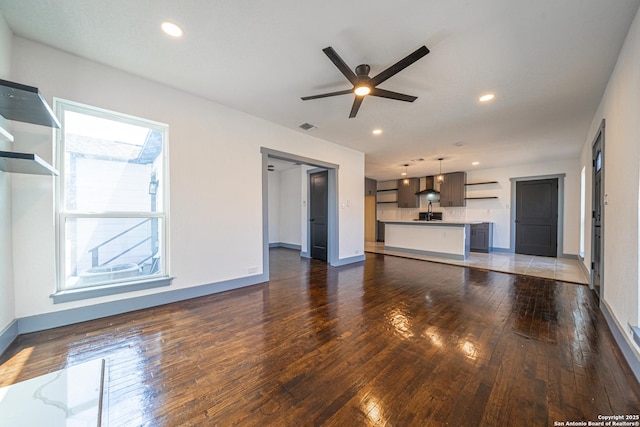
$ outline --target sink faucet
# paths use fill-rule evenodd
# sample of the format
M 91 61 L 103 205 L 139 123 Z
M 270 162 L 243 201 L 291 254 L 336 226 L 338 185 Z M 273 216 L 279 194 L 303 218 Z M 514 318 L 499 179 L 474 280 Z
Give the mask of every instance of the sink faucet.
M 433 208 L 432 203 L 433 202 L 429 201 L 427 211 L 427 220 L 430 221 L 433 219 Z

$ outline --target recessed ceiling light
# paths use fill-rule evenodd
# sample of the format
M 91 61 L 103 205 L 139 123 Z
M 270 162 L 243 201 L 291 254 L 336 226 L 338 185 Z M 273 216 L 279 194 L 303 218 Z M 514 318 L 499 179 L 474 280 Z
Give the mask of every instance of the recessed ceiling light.
M 479 165 L 479 162 L 478 161 L 474 161 L 473 163 L 472 161 L 472 165 L 475 165 L 473 166 L 478 165 Z
M 382 133 L 382 129 L 375 129 L 371 132 L 375 135 L 380 135 Z
M 479 99 L 480 102 L 488 102 L 494 99 L 495 98 L 495 94 L 491 93 L 487 93 L 487 94 L 480 96 Z
M 162 30 L 168 35 L 172 37 L 178 38 L 183 36 L 185 34 L 184 33 L 181 27 L 174 23 L 172 22 L 166 21 L 161 24 L 161 26 Z

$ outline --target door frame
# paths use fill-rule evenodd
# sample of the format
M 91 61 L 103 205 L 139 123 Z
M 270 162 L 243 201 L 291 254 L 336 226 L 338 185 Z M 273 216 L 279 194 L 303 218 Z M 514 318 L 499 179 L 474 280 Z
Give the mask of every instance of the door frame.
M 295 162 L 316 167 L 315 171 L 322 170 L 328 170 L 328 207 L 327 226 L 328 230 L 327 239 L 327 263 L 333 266 L 340 265 L 338 254 L 339 233 L 338 228 L 338 177 L 339 165 L 323 161 L 263 147 L 261 147 L 262 161 L 262 221 L 263 253 L 263 273 L 268 281 L 269 275 L 269 236 L 268 231 L 269 227 L 268 206 L 268 173 L 267 169 L 269 158 Z M 302 257 L 310 258 L 309 222 L 307 221 L 307 242 L 301 253 Z M 307 186 L 307 194 L 309 194 L 309 175 L 307 172 L 307 182 L 302 184 Z M 307 199 L 306 207 L 308 220 L 309 214 L 309 204 Z
M 595 187 L 594 183 L 595 177 L 595 169 L 594 150 L 596 144 L 600 138 L 600 150 L 602 154 L 602 160 L 600 184 L 600 199 L 602 203 L 600 225 L 600 288 L 598 296 L 601 302 L 604 301 L 604 255 L 605 249 L 604 245 L 605 237 L 605 229 L 604 224 L 605 212 L 604 205 L 606 204 L 605 197 L 605 170 L 606 166 L 605 161 L 605 128 L 606 122 L 603 118 L 591 145 L 591 157 L 592 161 L 591 176 L 591 240 L 590 244 L 591 248 L 590 254 L 589 285 L 590 289 L 595 290 L 594 285 L 594 271 L 593 264 L 595 241 L 594 237 L 595 231 L 593 213 L 595 209 Z
M 515 253 L 516 231 L 516 183 L 522 181 L 529 181 L 551 179 L 558 179 L 558 210 L 557 233 L 557 245 L 556 258 L 573 258 L 577 255 L 567 254 L 563 254 L 564 214 L 564 181 L 566 174 L 562 173 L 556 174 L 533 176 L 510 178 L 511 184 L 511 199 L 510 220 L 510 245 L 509 252 Z

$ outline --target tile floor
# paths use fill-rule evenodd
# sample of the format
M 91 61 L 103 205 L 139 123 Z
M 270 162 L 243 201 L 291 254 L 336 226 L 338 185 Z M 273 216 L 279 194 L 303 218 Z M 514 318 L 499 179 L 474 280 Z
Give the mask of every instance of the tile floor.
M 501 272 L 532 276 L 552 279 L 560 281 L 582 284 L 588 284 L 588 280 L 581 267 L 578 260 L 562 258 L 556 258 L 499 252 L 485 253 L 472 252 L 467 260 L 458 260 L 441 257 L 421 255 L 399 251 L 386 250 L 383 243 L 365 242 L 365 252 L 377 253 L 448 264 L 465 266 Z

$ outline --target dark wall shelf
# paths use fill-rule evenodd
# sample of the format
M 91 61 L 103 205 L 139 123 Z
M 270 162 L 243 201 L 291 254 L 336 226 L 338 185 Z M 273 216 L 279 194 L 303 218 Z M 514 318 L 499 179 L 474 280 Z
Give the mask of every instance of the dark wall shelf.
M 382 203 L 398 203 L 398 201 L 396 200 L 394 201 L 378 201 L 377 203 L 381 204 Z
M 485 181 L 487 182 L 483 182 L 467 183 L 464 185 L 468 186 L 479 185 L 492 184 L 496 184 L 499 182 L 497 181 Z
M 396 191 L 399 189 L 397 188 L 393 188 L 391 189 L 387 189 L 377 190 L 377 192 L 381 192 Z
M 59 175 L 59 172 L 54 168 L 35 154 L 0 151 L 0 170 L 13 173 L 21 173 L 43 175 Z
M 54 114 L 37 88 L 21 84 L 0 79 L 0 114 L 7 119 L 28 123 L 56 128 L 60 128 L 60 124 Z
M 0 79 L 0 114 L 6 119 L 55 128 L 60 128 L 60 124 L 46 101 L 37 88 Z M 0 171 L 15 173 L 21 173 L 41 175 L 59 175 L 59 172 L 36 154 L 0 151 Z M 13 136 L 3 128 L 0 128 L 0 135 L 4 140 L 13 141 Z
M 466 200 L 472 200 L 489 199 L 498 199 L 498 197 L 496 196 L 489 196 L 485 197 L 465 197 Z

